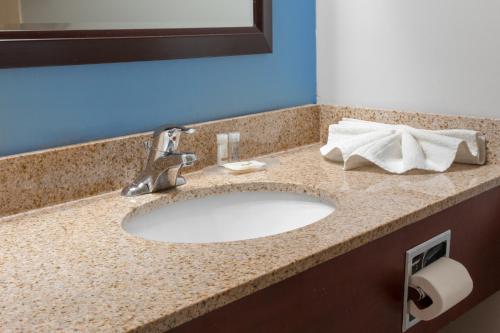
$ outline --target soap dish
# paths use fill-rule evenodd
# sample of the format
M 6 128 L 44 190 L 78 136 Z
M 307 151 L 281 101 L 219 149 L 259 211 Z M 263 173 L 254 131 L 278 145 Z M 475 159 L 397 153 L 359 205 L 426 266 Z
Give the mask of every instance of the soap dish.
M 210 166 L 203 169 L 203 173 L 210 175 L 232 175 L 236 176 L 246 174 L 253 172 L 260 172 L 265 171 L 274 167 L 280 164 L 279 159 L 275 157 L 260 157 L 258 161 L 256 160 L 237 162 L 226 163 L 222 166 Z M 250 166 L 241 165 L 242 163 L 246 164 L 250 164 Z
M 224 164 L 223 167 L 224 168 L 228 170 L 232 173 L 238 174 L 251 172 L 258 171 L 265 168 L 267 164 L 265 162 L 255 161 L 257 160 L 253 160 L 249 161 L 245 161 L 229 163 Z

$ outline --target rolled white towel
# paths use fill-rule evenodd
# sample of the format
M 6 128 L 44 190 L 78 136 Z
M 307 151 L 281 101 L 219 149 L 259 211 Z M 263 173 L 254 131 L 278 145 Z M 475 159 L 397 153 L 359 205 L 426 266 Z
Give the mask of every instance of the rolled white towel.
M 329 130 L 328 143 L 319 150 L 325 158 L 335 161 L 344 162 L 344 169 L 348 170 L 372 163 L 390 172 L 400 174 L 413 169 L 418 169 L 441 172 L 446 171 L 454 162 L 481 165 L 485 163 L 486 153 L 485 139 L 478 131 L 459 129 L 435 130 L 419 129 L 404 125 L 393 125 L 346 118 L 336 124 L 330 125 Z

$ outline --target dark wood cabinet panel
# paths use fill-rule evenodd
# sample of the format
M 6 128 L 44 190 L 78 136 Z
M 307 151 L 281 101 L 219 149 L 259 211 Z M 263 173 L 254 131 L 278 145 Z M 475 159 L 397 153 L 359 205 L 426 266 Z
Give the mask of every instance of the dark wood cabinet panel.
M 402 328 L 403 290 L 405 251 L 451 228 L 451 257 L 463 263 L 470 272 L 475 284 L 472 294 L 458 305 L 433 321 L 420 323 L 407 332 L 435 332 L 493 293 L 500 289 L 500 187 L 498 187 L 352 251 L 207 314 L 172 330 L 176 333 L 199 332 L 274 332 L 329 332 L 350 333 L 363 332 L 400 333 Z

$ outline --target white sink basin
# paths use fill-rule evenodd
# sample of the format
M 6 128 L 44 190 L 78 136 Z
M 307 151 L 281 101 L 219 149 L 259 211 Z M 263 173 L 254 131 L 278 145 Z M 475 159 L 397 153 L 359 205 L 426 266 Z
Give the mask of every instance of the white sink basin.
M 275 192 L 235 192 L 225 194 L 184 201 L 175 202 L 142 214 L 138 214 L 124 220 L 122 227 L 129 233 L 145 239 L 175 243 L 206 243 L 234 241 L 258 238 L 277 234 L 300 228 L 313 223 L 331 214 L 335 208 L 331 203 L 303 194 Z

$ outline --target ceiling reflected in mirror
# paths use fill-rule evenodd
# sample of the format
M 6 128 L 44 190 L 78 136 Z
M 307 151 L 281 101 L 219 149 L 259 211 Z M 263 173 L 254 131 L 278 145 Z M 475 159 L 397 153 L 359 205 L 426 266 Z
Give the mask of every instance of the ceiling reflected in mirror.
M 82 30 L 154 29 L 209 28 L 228 27 L 250 27 L 254 25 L 253 0 L 106 0 L 0 0 L 0 30 L 9 31 L 19 31 Z

